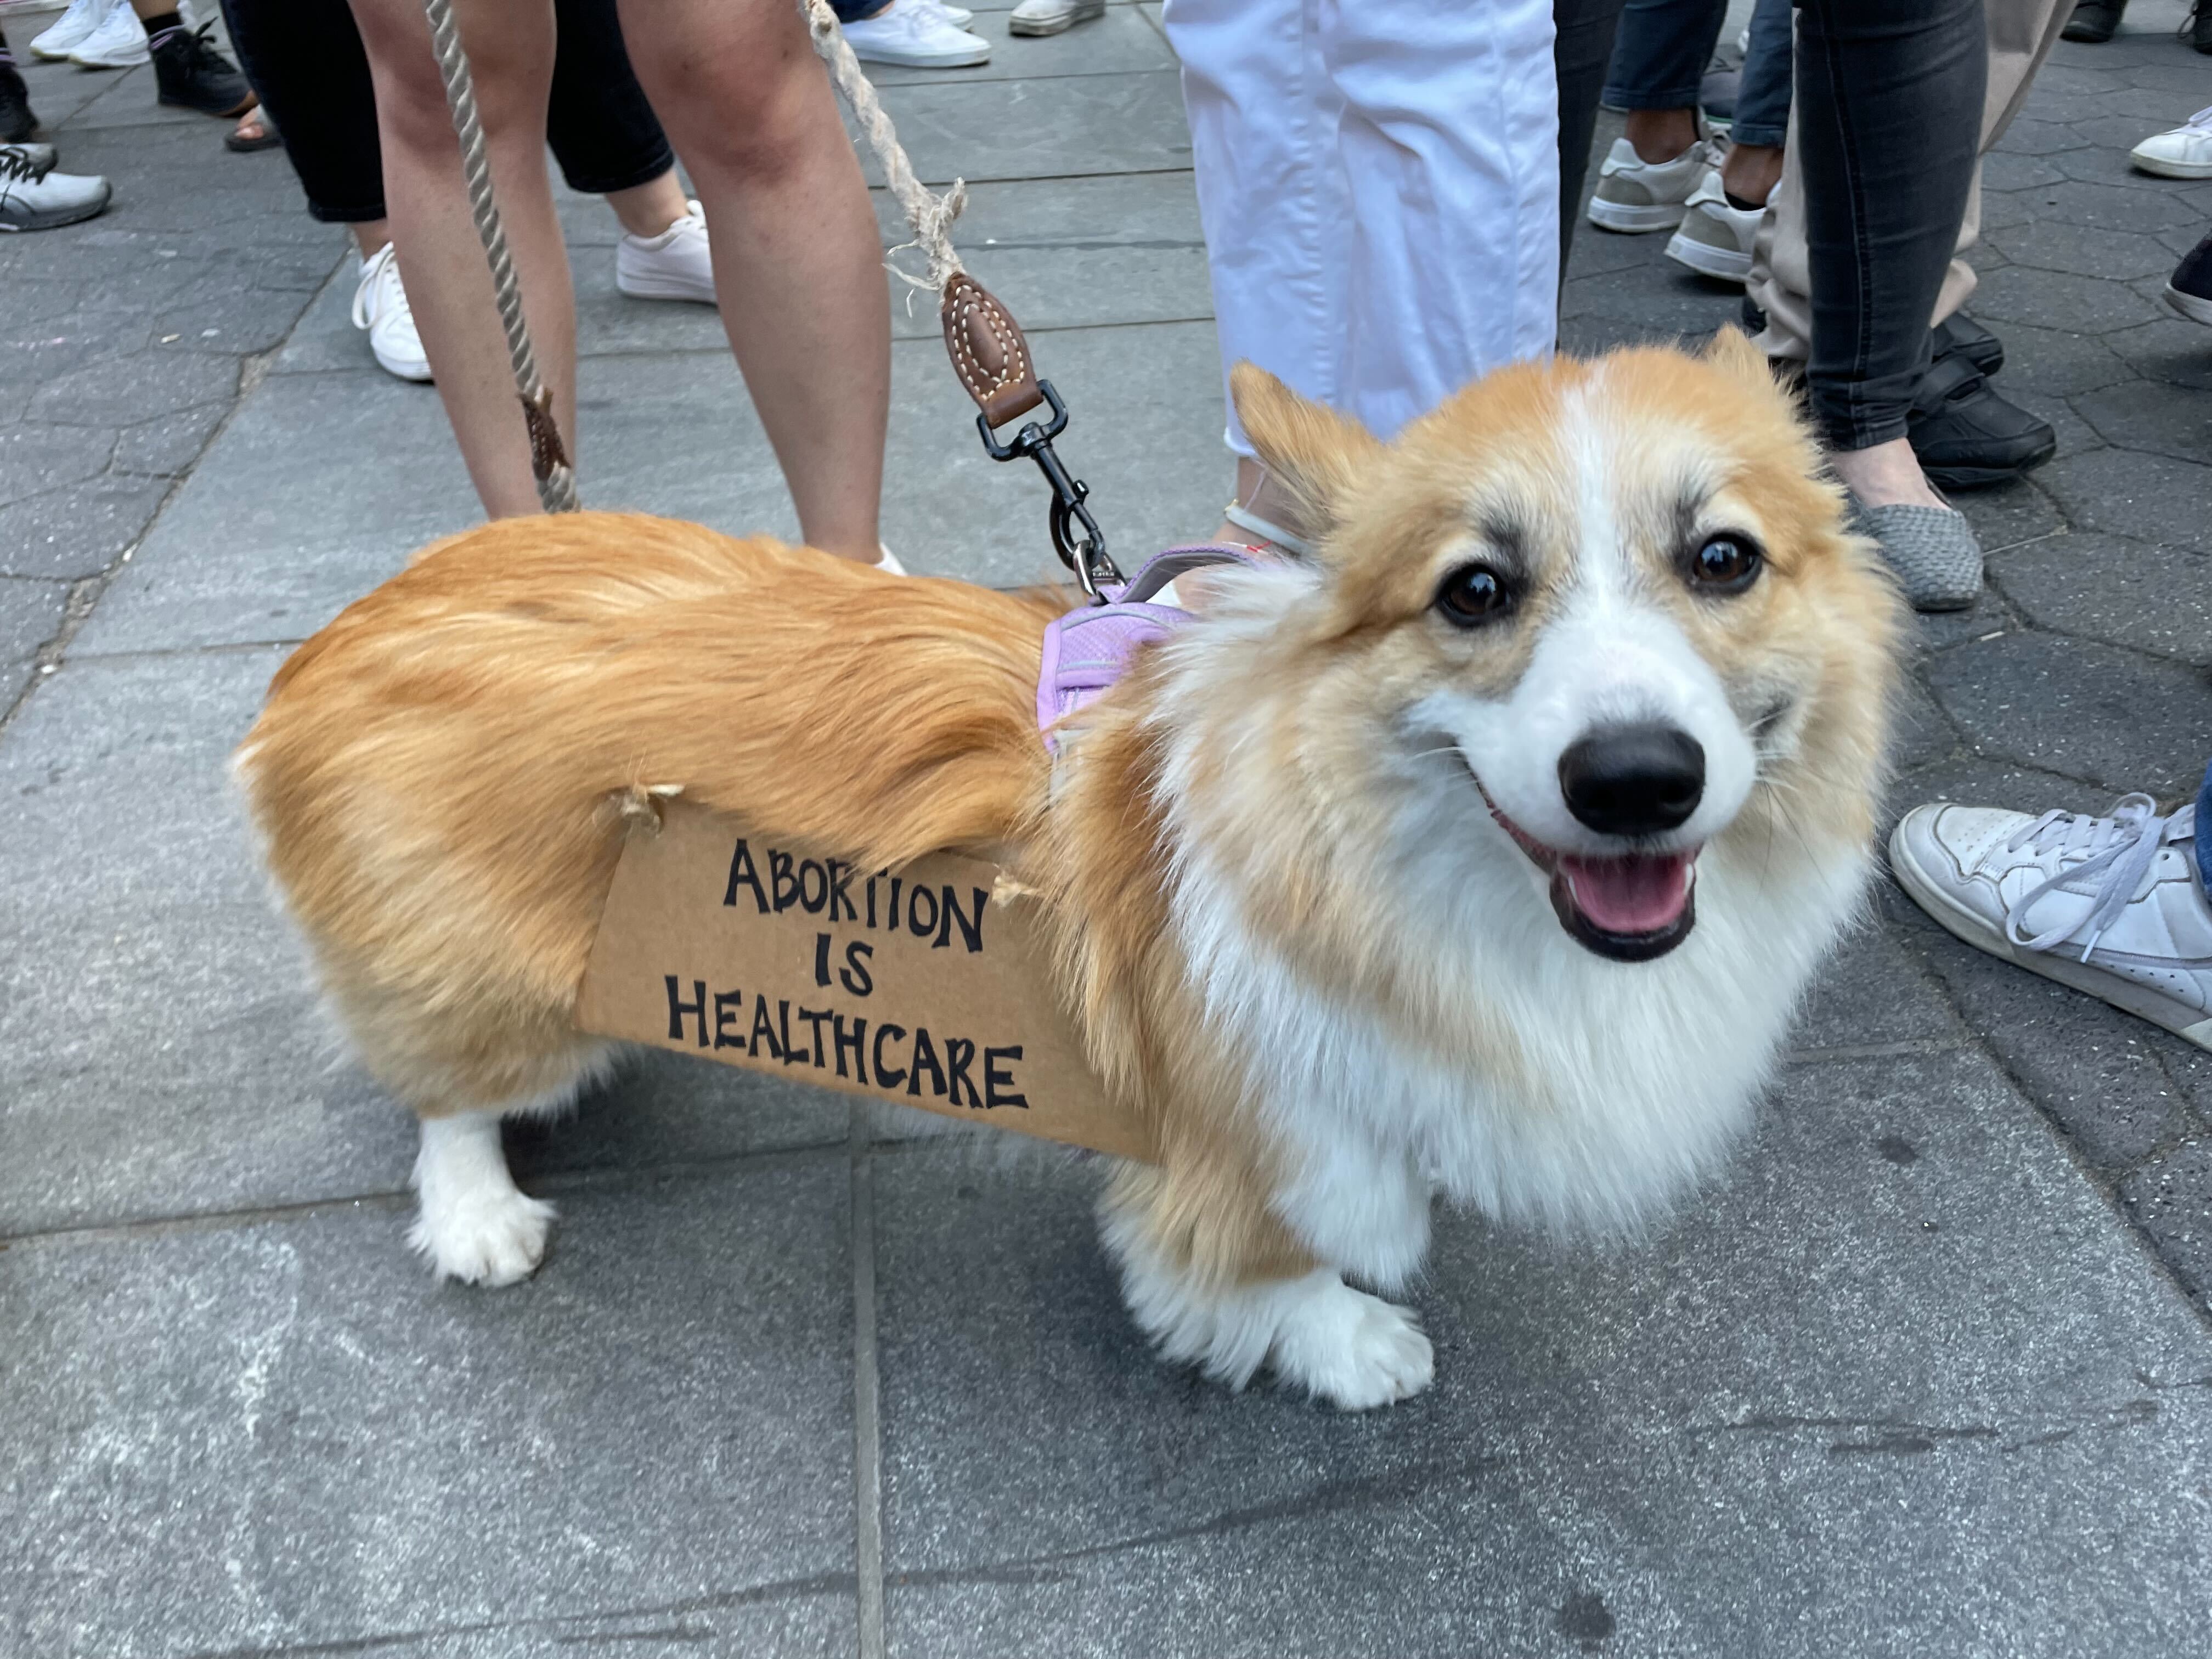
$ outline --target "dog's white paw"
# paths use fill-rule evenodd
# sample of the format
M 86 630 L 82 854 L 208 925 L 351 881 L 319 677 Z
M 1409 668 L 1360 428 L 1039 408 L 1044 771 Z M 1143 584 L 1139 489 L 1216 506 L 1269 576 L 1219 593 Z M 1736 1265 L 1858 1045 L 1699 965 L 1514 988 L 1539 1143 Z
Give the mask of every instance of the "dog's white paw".
M 1311 1290 L 1282 1321 L 1270 1353 L 1274 1368 L 1280 1377 L 1345 1410 L 1366 1410 L 1411 1397 L 1430 1387 L 1434 1373 L 1433 1349 L 1410 1310 L 1336 1281 Z
M 530 1198 L 514 1185 L 501 1149 L 497 1113 L 477 1111 L 424 1121 L 415 1176 L 422 1207 L 408 1237 L 410 1245 L 427 1257 L 440 1277 L 494 1286 L 511 1284 L 528 1276 L 542 1261 L 555 1209 L 550 1203 Z
M 439 1277 L 489 1286 L 510 1285 L 529 1276 L 542 1261 L 556 1211 L 551 1204 L 531 1198 L 509 1185 L 504 1191 L 481 1189 L 434 1206 L 427 1199 L 409 1234 L 409 1243 L 428 1258 Z

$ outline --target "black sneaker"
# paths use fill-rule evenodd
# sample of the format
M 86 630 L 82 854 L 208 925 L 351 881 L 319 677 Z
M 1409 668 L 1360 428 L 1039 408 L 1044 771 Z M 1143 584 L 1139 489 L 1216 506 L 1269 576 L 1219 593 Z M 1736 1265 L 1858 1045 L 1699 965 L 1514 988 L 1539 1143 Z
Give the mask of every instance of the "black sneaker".
M 2185 318 L 2212 326 L 2212 234 L 2208 234 L 2179 264 L 2165 288 L 2163 296 L 2169 306 Z
M 10 64 L 0 64 L 0 143 L 19 144 L 32 139 L 39 124 L 28 104 L 27 88 L 18 71 Z
M 1932 330 L 1933 357 L 1962 356 L 1984 375 L 1994 375 L 2002 368 L 2005 359 L 2003 345 L 1994 335 L 1962 313 L 1955 313 Z
M 2212 3 L 2207 3 L 2207 0 L 2197 0 L 2189 16 L 2177 32 L 2179 36 L 2187 40 L 2197 52 L 2212 55 Z
M 1955 489 L 1984 487 L 2007 482 L 2049 459 L 2056 451 L 2056 434 L 2050 423 L 1997 396 L 1984 376 L 1962 354 L 1931 362 L 1908 415 L 1908 439 L 1929 479 L 1942 488 Z
M 2110 40 L 2121 22 L 2126 0 L 2081 0 L 2062 32 L 2062 39 L 2069 41 L 2088 43 L 2103 43 Z
M 149 44 L 161 103 L 190 108 L 215 117 L 237 118 L 256 105 L 258 99 L 240 71 L 207 41 L 212 21 L 193 30 L 178 26 L 164 31 Z

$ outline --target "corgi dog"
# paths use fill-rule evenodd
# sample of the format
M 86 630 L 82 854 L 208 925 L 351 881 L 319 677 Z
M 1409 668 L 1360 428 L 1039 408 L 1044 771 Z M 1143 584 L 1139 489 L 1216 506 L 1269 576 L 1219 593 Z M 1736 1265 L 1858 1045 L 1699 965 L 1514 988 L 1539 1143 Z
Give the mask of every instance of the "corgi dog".
M 1315 534 L 1312 557 L 1207 572 L 1202 605 L 1044 746 L 1036 720 L 1042 630 L 1066 600 L 886 574 L 810 550 L 636 515 L 507 519 L 435 544 L 297 650 L 279 672 L 237 765 L 276 884 L 352 1048 L 422 1121 L 414 1243 L 442 1275 L 501 1285 L 537 1267 L 553 1212 L 514 1186 L 501 1152 L 501 1115 L 557 1109 L 606 1070 L 612 1045 L 578 1030 L 571 1012 L 636 791 L 670 793 L 874 869 L 947 847 L 991 857 L 1043 896 L 1059 939 L 1060 990 L 1103 1085 L 1148 1124 L 1158 1159 L 1116 1168 L 1100 1206 L 1133 1316 L 1165 1356 L 1240 1387 L 1263 1368 L 1342 1408 L 1376 1407 L 1427 1386 L 1432 1351 L 1399 1293 L 1421 1268 L 1436 1196 L 1571 1235 L 1636 1229 L 1712 1169 L 1744 1128 L 1806 982 L 1851 920 L 1867 883 L 1901 610 L 1762 356 L 1729 331 L 1700 356 L 1650 348 L 1497 371 L 1383 442 L 1247 364 L 1233 378 L 1242 423 Z

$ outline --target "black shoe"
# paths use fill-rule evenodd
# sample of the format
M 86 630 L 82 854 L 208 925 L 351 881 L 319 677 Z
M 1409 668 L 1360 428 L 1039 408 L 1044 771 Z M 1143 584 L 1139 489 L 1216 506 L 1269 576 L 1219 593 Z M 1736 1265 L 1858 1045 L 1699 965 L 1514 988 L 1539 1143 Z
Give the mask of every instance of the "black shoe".
M 1962 355 L 1936 360 L 1924 374 L 1908 417 L 1908 440 L 1929 480 L 1946 489 L 1973 489 L 2007 482 L 2049 459 L 2056 450 L 2056 434 L 2050 423 L 2002 399 L 1989 386 L 1984 375 Z
M 258 102 L 257 95 L 240 70 L 206 40 L 212 21 L 192 30 L 179 27 L 165 31 L 149 45 L 161 103 L 194 109 L 209 115 L 228 118 L 240 116 Z
M 22 143 L 32 140 L 39 124 L 28 104 L 27 88 L 19 73 L 10 65 L 0 65 L 0 143 Z
M 2179 264 L 2165 288 L 2163 296 L 2169 306 L 2185 319 L 2212 326 L 2212 234 L 2208 234 Z
M 2198 0 L 2177 33 L 2188 40 L 2193 49 L 2199 53 L 2212 54 L 2212 4 L 2206 0 Z
M 1932 331 L 1933 359 L 1961 356 L 1984 375 L 1994 375 L 2002 368 L 2005 359 L 2002 342 L 1961 312 L 1947 318 Z
M 2119 26 L 2127 0 L 2081 0 L 2062 32 L 2062 38 L 2069 42 L 2102 43 L 2109 41 Z

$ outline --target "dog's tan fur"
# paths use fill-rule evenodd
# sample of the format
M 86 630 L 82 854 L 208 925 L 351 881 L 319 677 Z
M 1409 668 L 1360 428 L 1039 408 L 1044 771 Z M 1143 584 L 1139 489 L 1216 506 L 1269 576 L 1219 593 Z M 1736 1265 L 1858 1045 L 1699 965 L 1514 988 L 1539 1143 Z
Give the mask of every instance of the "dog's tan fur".
M 1839 525 L 1838 496 L 1755 351 L 1728 334 L 1703 361 L 1656 349 L 1504 370 L 1383 444 L 1248 369 L 1236 386 L 1245 427 L 1320 531 L 1328 597 L 1268 636 L 1243 640 L 1214 693 L 1152 654 L 1078 722 L 1055 798 L 1032 714 L 1042 626 L 1059 600 L 882 574 L 811 552 L 650 518 L 600 514 L 503 520 L 439 544 L 310 641 L 282 670 L 240 764 L 273 872 L 345 1027 L 374 1074 L 425 1117 L 557 1096 L 599 1052 L 569 1015 L 635 790 L 671 787 L 760 829 L 878 866 L 946 846 L 985 852 L 1048 894 L 1061 929 L 1064 992 L 1108 1086 L 1151 1119 L 1161 1161 L 1118 1176 L 1109 1210 L 1200 1287 L 1294 1279 L 1317 1267 L 1273 1201 L 1287 1172 L 1236 1048 L 1212 1031 L 1176 929 L 1170 871 L 1192 825 L 1243 893 L 1250 928 L 1322 994 L 1376 1015 L 1408 1050 L 1485 1077 L 1545 1111 L 1554 1093 L 1542 1062 L 1480 993 L 1378 928 L 1348 872 L 1389 833 L 1376 778 L 1376 723 L 1437 683 L 1498 696 L 1515 684 L 1571 562 L 1574 458 L 1560 452 L 1563 408 L 1595 398 L 1608 420 L 1715 458 L 1723 495 L 1767 548 L 1768 578 L 1724 608 L 1654 578 L 1681 628 L 1732 684 L 1769 678 L 1802 690 L 1798 738 L 1723 838 L 1789 860 L 1806 830 L 1863 845 L 1871 835 L 1897 604 Z M 1437 627 L 1431 611 L 1440 574 L 1486 514 L 1512 517 L 1531 540 L 1530 625 L 1492 636 Z M 1638 550 L 1666 544 L 1663 522 L 1621 526 Z

